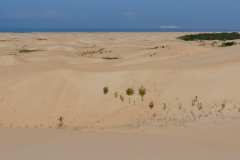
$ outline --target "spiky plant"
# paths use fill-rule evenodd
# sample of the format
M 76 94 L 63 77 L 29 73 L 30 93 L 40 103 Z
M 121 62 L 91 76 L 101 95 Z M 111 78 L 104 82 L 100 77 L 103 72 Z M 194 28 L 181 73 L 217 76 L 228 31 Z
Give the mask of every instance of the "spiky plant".
M 145 94 L 146 96 L 146 89 L 142 86 L 141 86 L 138 91 L 139 91 L 139 94 L 141 97 L 142 102 L 144 99 Z
M 126 91 L 126 93 L 129 97 L 129 105 L 131 101 L 130 97 L 133 95 L 134 95 L 135 91 L 134 93 L 134 89 L 130 88 L 129 87 Z

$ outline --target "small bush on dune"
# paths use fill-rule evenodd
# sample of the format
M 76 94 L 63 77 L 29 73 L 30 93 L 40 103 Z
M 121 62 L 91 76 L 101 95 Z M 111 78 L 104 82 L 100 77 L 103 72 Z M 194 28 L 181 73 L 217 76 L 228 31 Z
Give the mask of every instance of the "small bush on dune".
M 124 96 L 120 95 L 120 99 L 123 103 L 124 101 Z
M 117 60 L 121 58 L 117 57 L 102 57 L 102 59 L 109 60 Z
M 165 103 L 163 103 L 163 110 L 165 111 L 167 108 L 167 104 Z
M 139 87 L 139 94 L 141 97 L 142 102 L 144 99 L 143 99 L 146 93 L 146 90 L 142 85 L 140 89 Z
M 42 50 L 30 49 L 21 49 L 17 52 L 21 53 L 25 53 L 38 52 Z
M 109 89 L 108 87 L 104 87 L 103 89 L 103 93 L 106 95 L 107 93 L 108 95 Z
M 126 93 L 129 97 L 129 105 L 130 103 L 131 99 L 130 101 L 130 96 L 134 95 L 135 92 L 134 89 L 130 88 L 129 87 L 126 91 Z
M 149 104 L 149 108 L 152 109 L 154 108 L 154 102 L 152 100 Z
M 61 115 L 57 120 L 58 120 L 57 128 L 62 128 L 64 125 L 64 121 L 63 123 L 64 119 Z
M 229 42 L 224 42 L 219 46 L 222 47 L 228 47 L 236 45 L 237 43 L 233 41 Z

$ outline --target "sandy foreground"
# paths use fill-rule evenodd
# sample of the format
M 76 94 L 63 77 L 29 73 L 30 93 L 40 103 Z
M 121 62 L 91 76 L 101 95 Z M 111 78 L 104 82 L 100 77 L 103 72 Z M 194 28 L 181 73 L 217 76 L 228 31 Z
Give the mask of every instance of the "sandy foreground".
M 216 46 L 217 42 L 184 42 L 175 38 L 186 33 L 20 33 L 0 33 L 0 155 L 6 159 L 67 159 L 71 156 L 80 159 L 161 159 L 208 159 L 215 160 L 226 159 L 237 160 L 240 156 L 240 84 L 240 45 L 225 48 Z M 137 90 L 142 86 L 147 89 L 142 101 Z M 126 95 L 126 88 L 131 88 L 135 90 L 135 94 L 131 96 Z M 106 95 L 102 92 L 104 87 L 108 87 L 109 91 Z M 152 101 L 153 109 L 148 106 Z

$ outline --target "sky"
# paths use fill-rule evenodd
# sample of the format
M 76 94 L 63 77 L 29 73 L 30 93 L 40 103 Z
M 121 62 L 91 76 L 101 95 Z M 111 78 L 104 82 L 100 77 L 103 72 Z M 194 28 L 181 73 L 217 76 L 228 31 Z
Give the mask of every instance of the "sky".
M 9 28 L 58 29 L 111 29 L 115 29 L 128 28 L 135 29 L 176 28 L 224 28 L 228 29 L 233 28 L 240 28 L 240 0 L 0 0 L 0 29 Z

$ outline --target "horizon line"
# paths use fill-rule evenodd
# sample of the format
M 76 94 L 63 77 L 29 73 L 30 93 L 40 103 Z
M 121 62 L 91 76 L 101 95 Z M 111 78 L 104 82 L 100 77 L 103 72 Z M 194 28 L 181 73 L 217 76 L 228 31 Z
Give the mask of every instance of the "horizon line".
M 240 27 L 228 28 L 207 27 L 203 28 L 199 27 L 200 28 L 181 28 L 183 27 L 175 28 L 23 28 L 25 27 L 12 28 L 2 27 L 1 29 L 0 27 L 0 32 L 238 32 L 240 31 Z

